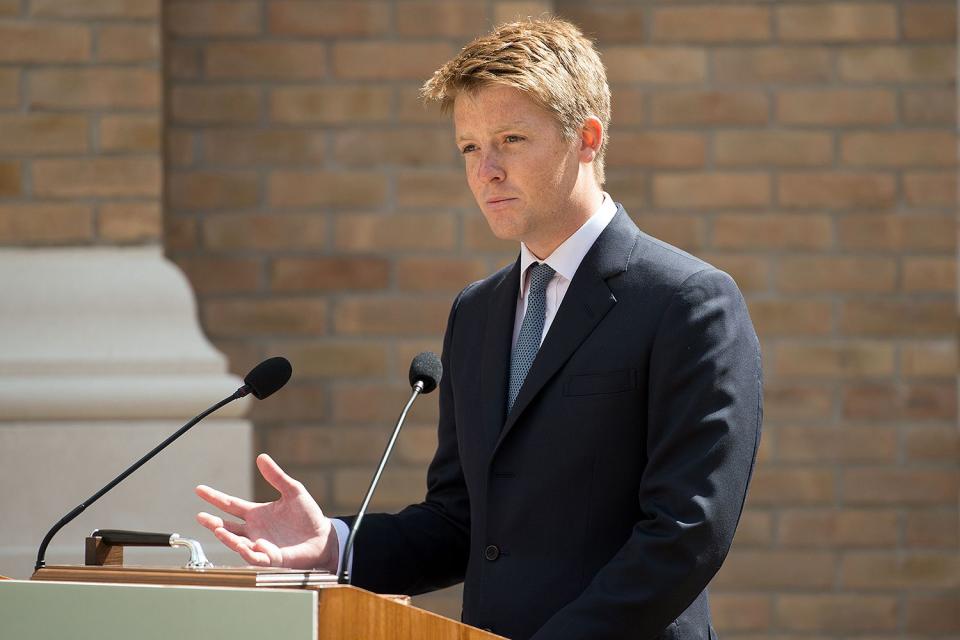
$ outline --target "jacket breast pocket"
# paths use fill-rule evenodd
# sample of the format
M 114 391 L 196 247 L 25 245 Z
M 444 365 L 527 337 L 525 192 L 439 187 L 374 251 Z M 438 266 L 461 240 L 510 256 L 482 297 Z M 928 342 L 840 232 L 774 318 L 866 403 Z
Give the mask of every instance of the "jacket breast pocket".
M 583 396 L 621 393 L 635 389 L 637 384 L 637 373 L 635 369 L 625 369 L 609 372 L 574 375 L 568 377 L 564 383 L 563 392 L 564 396 Z

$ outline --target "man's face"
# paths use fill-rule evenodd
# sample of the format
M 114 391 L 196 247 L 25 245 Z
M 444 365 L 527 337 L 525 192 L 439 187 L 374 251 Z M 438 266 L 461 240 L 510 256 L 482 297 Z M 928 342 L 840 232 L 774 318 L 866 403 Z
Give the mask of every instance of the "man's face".
M 468 184 L 492 231 L 499 238 L 523 241 L 538 257 L 546 257 L 583 222 L 574 218 L 572 198 L 580 167 L 578 156 L 579 141 L 564 140 L 559 125 L 551 114 L 517 89 L 500 85 L 492 85 L 473 92 L 460 94 L 454 102 L 454 120 L 457 144 L 464 156 Z

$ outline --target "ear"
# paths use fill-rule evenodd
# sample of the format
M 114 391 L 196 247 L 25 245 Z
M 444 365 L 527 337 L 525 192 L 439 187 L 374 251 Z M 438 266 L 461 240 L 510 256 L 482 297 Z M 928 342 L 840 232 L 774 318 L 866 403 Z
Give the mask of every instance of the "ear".
M 579 155 L 580 161 L 588 163 L 594 160 L 602 145 L 604 138 L 605 132 L 602 124 L 598 118 L 591 116 L 584 121 L 580 131 L 580 144 Z

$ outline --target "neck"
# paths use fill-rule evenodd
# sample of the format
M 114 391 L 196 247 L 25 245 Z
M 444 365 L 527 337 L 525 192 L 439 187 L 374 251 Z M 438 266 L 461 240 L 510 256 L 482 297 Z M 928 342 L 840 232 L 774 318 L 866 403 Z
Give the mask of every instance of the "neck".
M 581 193 L 572 194 L 565 211 L 562 215 L 558 216 L 558 220 L 563 221 L 549 240 L 534 243 L 526 242 L 527 248 L 541 261 L 550 256 L 557 248 L 580 228 L 600 207 L 603 200 L 603 191 L 593 180 L 590 185 L 583 189 Z

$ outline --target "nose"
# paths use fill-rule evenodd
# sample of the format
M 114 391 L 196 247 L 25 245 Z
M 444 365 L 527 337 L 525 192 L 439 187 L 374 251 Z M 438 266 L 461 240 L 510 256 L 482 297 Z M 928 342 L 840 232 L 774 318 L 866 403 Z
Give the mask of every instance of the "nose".
M 483 152 L 477 170 L 477 177 L 481 182 L 486 183 L 496 181 L 504 181 L 505 175 L 498 153 L 492 152 Z

